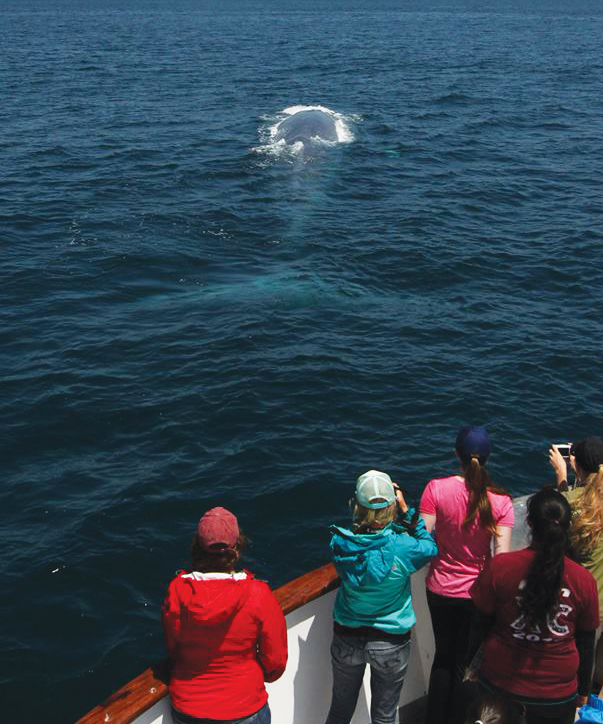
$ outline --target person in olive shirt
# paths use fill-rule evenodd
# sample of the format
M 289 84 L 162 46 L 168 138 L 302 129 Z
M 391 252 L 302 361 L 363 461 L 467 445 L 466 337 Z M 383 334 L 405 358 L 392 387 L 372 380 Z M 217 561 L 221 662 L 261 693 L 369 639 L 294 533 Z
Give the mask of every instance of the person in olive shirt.
M 573 513 L 570 534 L 570 541 L 577 560 L 592 573 L 597 583 L 600 613 L 603 621 L 603 441 L 598 437 L 591 436 L 572 444 L 570 450 L 570 464 L 575 473 L 577 486 L 572 490 L 563 492 L 571 506 Z M 556 475 L 558 489 L 563 490 L 567 487 L 566 474 L 566 462 L 554 445 L 549 452 L 549 459 Z M 592 691 L 598 695 L 603 685 L 603 636 L 599 636 L 596 647 Z

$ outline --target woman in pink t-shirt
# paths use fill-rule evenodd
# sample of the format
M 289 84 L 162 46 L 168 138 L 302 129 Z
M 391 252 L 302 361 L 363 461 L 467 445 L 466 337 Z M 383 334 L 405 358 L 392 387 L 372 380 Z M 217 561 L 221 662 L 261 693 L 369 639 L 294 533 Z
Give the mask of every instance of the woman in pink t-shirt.
M 465 427 L 457 434 L 456 453 L 462 467 L 463 475 L 431 480 L 426 487 L 421 499 L 420 510 L 428 531 L 434 530 L 439 552 L 432 562 L 427 578 L 427 600 L 431 615 L 436 649 L 430 678 L 426 720 L 427 724 L 449 724 L 452 712 L 457 710 L 455 695 L 462 678 L 463 672 L 474 652 L 470 645 L 470 626 L 476 610 L 470 598 L 469 589 L 491 556 L 492 542 L 495 554 L 510 550 L 511 532 L 514 521 L 512 501 L 509 495 L 493 484 L 485 466 L 491 451 L 490 437 L 485 429 L 480 427 Z

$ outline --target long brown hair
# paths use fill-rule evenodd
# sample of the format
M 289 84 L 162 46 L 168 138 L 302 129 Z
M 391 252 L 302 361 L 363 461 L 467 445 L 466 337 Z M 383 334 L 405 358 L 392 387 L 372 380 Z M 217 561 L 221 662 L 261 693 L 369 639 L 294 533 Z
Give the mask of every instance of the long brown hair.
M 504 490 L 494 484 L 485 465 L 482 465 L 477 454 L 473 454 L 467 464 L 462 461 L 465 482 L 469 492 L 469 497 L 466 515 L 462 525 L 463 529 L 469 528 L 476 518 L 479 518 L 480 526 L 494 536 L 496 535 L 496 525 L 487 491 L 499 494 L 508 495 Z

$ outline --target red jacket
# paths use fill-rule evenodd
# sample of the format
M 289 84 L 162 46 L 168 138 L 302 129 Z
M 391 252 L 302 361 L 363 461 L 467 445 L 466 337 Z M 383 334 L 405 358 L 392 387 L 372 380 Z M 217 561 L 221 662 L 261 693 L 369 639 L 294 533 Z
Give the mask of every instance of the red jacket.
M 234 575 L 213 573 L 181 573 L 171 582 L 163 605 L 162 620 L 166 642 L 172 665 L 169 690 L 172 704 L 177 711 L 192 717 L 214 719 L 235 719 L 250 716 L 264 706 L 268 698 L 263 681 L 275 681 L 284 673 L 287 659 L 287 639 L 285 618 L 279 605 L 267 584 L 254 580 L 253 575 L 245 571 Z

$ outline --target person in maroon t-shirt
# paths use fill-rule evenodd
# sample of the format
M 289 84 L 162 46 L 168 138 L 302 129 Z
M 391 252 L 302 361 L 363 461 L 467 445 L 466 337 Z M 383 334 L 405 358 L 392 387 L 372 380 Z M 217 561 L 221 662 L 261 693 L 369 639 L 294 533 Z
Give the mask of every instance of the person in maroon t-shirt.
M 481 686 L 487 690 L 505 693 L 525 708 L 527 724 L 572 724 L 576 706 L 584 702 L 589 690 L 593 658 L 594 633 L 599 624 L 598 594 L 595 579 L 589 572 L 565 556 L 571 509 L 566 499 L 555 490 L 546 488 L 529 498 L 527 521 L 533 535 L 530 548 L 498 555 L 487 565 L 470 590 L 473 601 L 481 612 L 495 616 L 493 627 L 485 643 L 484 656 L 479 673 Z

